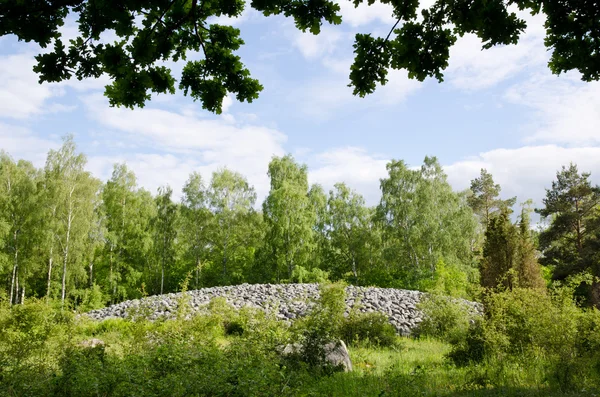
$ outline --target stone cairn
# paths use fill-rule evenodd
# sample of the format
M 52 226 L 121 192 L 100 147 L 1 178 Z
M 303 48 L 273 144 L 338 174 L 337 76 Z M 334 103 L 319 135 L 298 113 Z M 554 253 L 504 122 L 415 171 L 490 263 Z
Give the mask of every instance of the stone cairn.
M 187 301 L 192 313 L 205 312 L 210 300 L 217 297 L 224 297 L 229 305 L 238 310 L 246 306 L 270 312 L 276 311 L 275 315 L 281 320 L 290 321 L 307 314 L 314 305 L 319 296 L 319 284 L 243 284 L 239 285 L 206 288 L 180 293 L 173 293 L 126 301 L 115 305 L 88 312 L 87 316 L 96 320 L 103 320 L 109 318 L 131 318 L 137 315 L 145 315 L 150 321 L 163 317 L 170 318 L 175 316 L 183 294 L 187 295 Z M 389 321 L 401 335 L 409 335 L 422 320 L 422 314 L 416 307 L 424 293 L 416 291 L 386 288 L 347 286 L 346 291 L 346 313 L 357 304 L 359 312 L 379 312 L 388 317 Z M 483 307 L 478 303 L 461 300 L 473 314 L 481 313 Z

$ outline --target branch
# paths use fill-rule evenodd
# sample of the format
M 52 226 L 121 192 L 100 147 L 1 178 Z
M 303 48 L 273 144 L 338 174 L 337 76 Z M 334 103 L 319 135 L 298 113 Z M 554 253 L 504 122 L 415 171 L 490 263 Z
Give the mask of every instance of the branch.
M 150 32 L 146 35 L 146 39 L 154 32 L 159 22 L 162 22 L 164 25 L 164 21 L 162 20 L 168 11 L 170 10 L 177 0 L 171 0 L 171 1 L 168 6 L 162 13 L 161 15 L 154 24 L 151 28 Z
M 205 46 L 205 45 L 203 40 L 199 34 L 198 29 L 198 25 L 196 16 L 197 0 L 194 0 L 192 6 L 192 13 L 194 17 L 194 30 L 202 48 L 202 49 L 206 60 L 207 54 Z M 200 11 L 202 11 L 202 7 L 204 6 L 204 1 L 201 6 Z M 206 77 L 206 71 L 205 69 L 204 78 Z M 201 26 L 203 27 L 208 31 L 202 24 Z
M 392 33 L 397 26 L 401 20 L 401 18 L 399 18 L 390 30 L 388 34 L 385 39 L 384 44 L 388 41 Z

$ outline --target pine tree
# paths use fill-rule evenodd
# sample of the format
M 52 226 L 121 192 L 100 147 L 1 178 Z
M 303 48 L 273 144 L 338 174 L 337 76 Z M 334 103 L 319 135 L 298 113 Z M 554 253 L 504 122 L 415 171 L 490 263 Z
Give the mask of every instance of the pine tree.
M 499 212 L 504 208 L 510 208 L 516 203 L 516 197 L 505 200 L 499 199 L 501 188 L 499 184 L 495 184 L 492 175 L 487 170 L 482 168 L 479 177 L 472 180 L 470 188 L 473 194 L 468 199 L 468 205 L 472 208 L 474 213 L 478 215 L 485 230 L 489 222 L 492 215 Z
M 584 247 L 588 238 L 594 238 L 600 230 L 595 219 L 600 216 L 600 187 L 591 185 L 589 179 L 590 173 L 579 173 L 576 165 L 572 164 L 567 168 L 563 166 L 557 174 L 557 179 L 552 182 L 552 188 L 546 190 L 546 196 L 543 201 L 545 207 L 535 211 L 546 219 L 551 218 L 550 226 L 540 234 L 540 245 L 543 251 L 542 263 L 555 268 L 553 277 L 560 280 L 572 274 L 585 270 L 589 265 Z

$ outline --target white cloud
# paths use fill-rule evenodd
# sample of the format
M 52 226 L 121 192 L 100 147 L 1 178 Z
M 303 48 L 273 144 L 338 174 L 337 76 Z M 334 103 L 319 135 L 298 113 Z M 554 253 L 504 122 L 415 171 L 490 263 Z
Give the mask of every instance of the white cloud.
M 311 183 L 318 183 L 322 185 L 326 191 L 332 188 L 335 183 L 339 182 L 343 182 L 363 195 L 368 205 L 375 205 L 379 200 L 380 195 L 379 190 L 379 179 L 385 177 L 387 173 L 386 166 L 388 160 L 380 156 L 370 154 L 363 149 L 355 147 L 347 147 L 343 148 L 336 148 L 329 151 L 320 153 L 313 156 L 309 162 L 309 179 Z
M 0 123 L 0 149 L 7 152 L 16 160 L 21 159 L 25 159 L 32 162 L 37 167 L 44 167 L 46 155 L 49 150 L 58 148 L 61 145 L 59 141 L 50 139 L 37 137 L 28 129 L 21 126 L 10 125 L 5 123 Z
M 63 95 L 63 91 L 55 84 L 38 84 L 38 75 L 34 73 L 32 69 L 35 63 L 33 54 L 22 53 L 20 54 L 4 56 L 0 57 L 0 89 L 0 117 L 4 117 L 16 119 L 24 119 L 43 112 L 45 103 L 50 97 Z
M 525 142 L 547 142 L 565 144 L 571 146 L 594 145 L 600 144 L 600 83 L 596 82 L 586 83 L 580 81 L 576 73 L 570 73 L 559 77 L 550 75 L 550 71 L 543 74 L 534 76 L 522 83 L 515 84 L 506 91 L 505 98 L 509 102 L 530 108 L 534 111 L 531 118 L 531 123 L 526 126 L 529 135 L 525 138 Z
M 125 153 L 120 155 L 110 156 L 90 156 L 88 159 L 88 164 L 86 168 L 96 176 L 103 180 L 107 180 L 111 177 L 114 164 L 119 163 L 126 163 L 127 167 L 135 173 L 139 185 L 155 195 L 159 187 L 169 185 L 173 190 L 173 195 L 175 200 L 179 200 L 181 196 L 181 189 L 192 171 L 199 171 L 206 180 L 209 181 L 212 171 L 217 167 L 207 167 L 189 158 L 183 158 L 171 154 L 133 153 Z
M 228 95 L 224 97 L 222 104 L 222 112 L 224 113 L 228 112 L 228 111 L 233 103 L 233 96 L 230 94 L 228 94 Z
M 300 50 L 300 51 L 305 58 L 310 59 L 320 58 L 324 55 L 333 53 L 339 48 L 340 42 L 343 38 L 344 34 L 338 29 L 334 27 L 323 26 L 319 35 L 314 35 L 311 33 L 304 33 L 296 29 L 293 40 L 293 45 Z
M 388 105 L 392 106 L 405 101 L 408 96 L 418 90 L 424 83 L 422 83 L 417 80 L 408 78 L 408 73 L 404 70 L 389 70 L 388 75 L 388 81 L 385 86 L 378 88 L 376 92 L 372 95 L 375 101 L 384 105 Z
M 503 198 L 518 196 L 518 203 L 531 198 L 539 207 L 545 194 L 545 188 L 549 188 L 561 166 L 574 162 L 581 172 L 592 172 L 591 179 L 593 183 L 600 184 L 600 147 L 576 148 L 565 148 L 554 145 L 543 146 L 527 146 L 515 149 L 498 149 L 481 153 L 477 156 L 445 165 L 443 167 L 448 176 L 448 180 L 454 189 L 459 191 L 469 188 L 471 180 L 479 176 L 480 168 L 485 168 L 493 175 L 495 182 L 501 184 Z M 354 147 L 334 149 L 311 156 L 308 161 L 310 182 L 322 184 L 327 191 L 337 182 L 344 182 L 364 196 L 368 205 L 376 205 L 380 198 L 379 180 L 387 176 L 386 165 L 389 161 L 386 157 L 372 154 L 363 149 Z
M 449 181 L 455 189 L 461 190 L 469 187 L 470 180 L 478 176 L 481 168 L 485 168 L 492 174 L 495 182 L 501 184 L 503 197 L 517 196 L 520 203 L 531 197 L 537 205 L 541 205 L 541 201 L 545 194 L 544 188 L 549 188 L 557 173 L 563 164 L 568 166 L 571 161 L 577 164 L 580 172 L 591 172 L 593 181 L 600 184 L 600 147 L 566 148 L 554 145 L 545 145 L 543 146 L 527 146 L 515 149 L 497 149 L 482 153 L 472 158 L 457 162 L 444 167 L 449 177 Z
M 458 39 L 455 45 L 450 50 L 449 66 L 445 73 L 447 81 L 455 87 L 466 90 L 477 90 L 491 87 L 528 69 L 537 68 L 546 64 L 548 55 L 543 43 L 545 33 L 543 27 L 544 19 L 542 15 L 532 16 L 524 12 L 519 12 L 518 15 L 529 23 L 526 32 L 522 34 L 518 44 L 505 46 L 496 46 L 487 50 L 482 50 L 482 41 L 473 34 L 467 34 L 463 37 Z
M 362 3 L 357 7 L 349 0 L 338 0 L 337 2 L 340 6 L 340 11 L 343 19 L 343 23 L 347 23 L 354 27 L 369 24 L 373 22 L 380 22 L 386 24 L 391 24 L 390 27 L 395 23 L 395 19 L 393 17 L 393 8 L 388 4 L 383 4 L 377 1 L 373 4 L 369 6 L 366 1 Z
M 348 75 L 341 75 L 328 79 L 322 78 L 295 89 L 288 97 L 300 111 L 308 116 L 321 120 L 340 117 L 339 111 L 343 110 L 345 114 L 359 109 L 366 112 L 370 107 L 377 108 L 382 106 L 395 107 L 401 104 L 412 94 L 421 88 L 424 83 L 408 78 L 407 72 L 402 70 L 390 70 L 388 74 L 388 83 L 384 86 L 379 86 L 374 93 L 362 98 L 352 95 L 352 88 L 348 87 Z
M 183 174 L 178 178 L 185 180 L 193 166 L 213 170 L 225 166 L 244 174 L 255 187 L 260 197 L 265 196 L 269 188 L 266 173 L 267 165 L 273 155 L 280 156 L 284 154 L 283 144 L 287 139 L 285 135 L 273 129 L 250 124 L 235 124 L 221 118 L 213 119 L 201 119 L 196 117 L 153 108 L 131 110 L 118 108 L 109 108 L 101 96 L 92 96 L 84 99 L 90 117 L 116 133 L 119 138 L 136 142 L 142 148 L 147 148 L 148 152 L 156 154 L 157 158 L 145 157 L 146 163 L 156 160 L 156 166 L 139 167 L 140 181 L 145 179 L 157 181 L 159 175 L 165 175 L 164 182 L 172 183 L 173 188 L 179 188 L 167 175 Z M 165 161 L 165 172 L 154 171 Z M 137 157 L 131 161 L 143 162 Z M 144 149 L 137 149 L 138 154 Z M 160 152 L 167 152 L 170 157 Z

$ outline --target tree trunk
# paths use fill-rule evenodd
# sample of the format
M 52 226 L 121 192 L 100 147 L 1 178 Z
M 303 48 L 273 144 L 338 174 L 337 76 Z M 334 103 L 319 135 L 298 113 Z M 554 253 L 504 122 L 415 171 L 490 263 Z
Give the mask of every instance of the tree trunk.
M 93 285 L 93 261 L 90 261 L 89 268 L 89 287 L 91 288 Z
M 114 303 L 115 301 L 115 291 L 113 286 L 114 282 L 113 277 L 113 247 L 112 242 L 110 246 L 109 265 L 110 269 L 109 270 L 109 288 L 113 289 L 112 297 L 111 298 L 111 302 Z
M 20 304 L 23 305 L 25 301 L 25 285 L 23 282 L 23 285 L 21 293 L 21 299 Z
M 15 279 L 16 281 L 16 288 L 14 291 L 16 295 L 18 295 L 18 231 L 15 230 L 13 234 L 14 252 L 13 267 L 13 271 L 11 287 L 10 300 L 10 304 L 13 305 L 13 289 L 15 286 Z M 19 297 L 15 295 L 15 303 L 18 298 Z
M 65 243 L 63 263 L 62 285 L 61 298 L 61 304 L 64 308 L 64 303 L 66 295 L 66 284 L 67 268 L 69 249 L 70 237 L 70 233 L 72 224 L 73 216 L 72 200 L 71 200 L 74 189 L 73 187 L 70 192 L 69 211 L 67 221 L 67 229 Z
M 14 303 L 16 304 L 18 303 L 19 295 L 19 273 L 17 268 L 16 275 L 15 288 Z
M 10 298 L 9 302 L 11 306 L 13 303 L 14 290 L 15 286 L 16 276 L 17 270 L 17 266 L 16 261 L 13 266 L 12 278 L 11 283 L 10 294 Z
M 51 286 L 51 279 L 53 263 L 53 246 L 52 244 L 50 248 L 49 263 L 48 269 L 47 288 L 47 292 L 46 296 L 47 300 L 48 300 L 50 296 Z
M 163 293 L 164 281 L 164 277 L 165 259 L 165 250 L 166 242 L 163 238 L 163 253 L 162 257 L 161 274 L 161 283 L 160 292 L 161 296 Z
M 198 289 L 199 281 L 200 265 L 200 261 L 198 257 L 196 259 L 196 289 Z
M 223 250 L 222 267 L 223 277 L 223 281 L 225 282 L 227 274 L 227 246 L 229 233 L 227 231 L 227 233 L 225 237 Z

